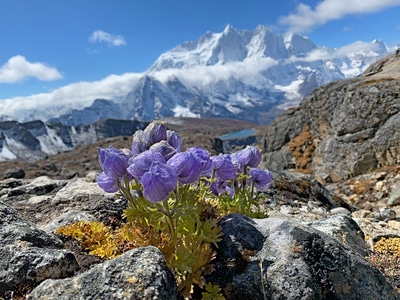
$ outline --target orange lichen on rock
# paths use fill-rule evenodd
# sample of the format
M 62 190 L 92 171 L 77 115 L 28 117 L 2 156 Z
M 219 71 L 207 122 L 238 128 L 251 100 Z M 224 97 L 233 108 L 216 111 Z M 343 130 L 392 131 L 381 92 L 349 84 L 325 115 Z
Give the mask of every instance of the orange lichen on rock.
M 314 153 L 315 149 L 315 145 L 313 140 L 313 136 L 307 125 L 305 126 L 304 131 L 286 144 L 286 145 L 292 153 L 292 155 L 295 161 L 295 171 L 300 172 L 307 174 L 311 174 L 312 168 L 312 160 Z

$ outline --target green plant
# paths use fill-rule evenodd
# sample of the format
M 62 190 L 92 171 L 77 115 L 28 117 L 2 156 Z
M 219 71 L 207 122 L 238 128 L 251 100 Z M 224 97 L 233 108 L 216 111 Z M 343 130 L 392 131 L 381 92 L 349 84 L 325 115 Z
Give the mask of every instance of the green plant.
M 65 229 L 60 229 L 61 233 L 68 234 L 81 241 L 83 248 L 103 257 L 111 258 L 135 247 L 151 245 L 158 247 L 165 257 L 167 264 L 175 274 L 179 290 L 185 298 L 191 298 L 195 285 L 203 290 L 203 299 L 224 299 L 218 286 L 214 286 L 206 283 L 205 276 L 213 271 L 212 261 L 215 256 L 216 250 L 223 234 L 218 225 L 219 218 L 229 213 L 239 213 L 254 217 L 267 217 L 259 208 L 260 200 L 256 191 L 268 189 L 273 178 L 269 171 L 256 168 L 261 160 L 261 155 L 257 148 L 249 146 L 242 150 L 232 154 L 211 156 L 209 152 L 199 147 L 194 147 L 181 152 L 182 142 L 178 133 L 167 130 L 163 123 L 153 122 L 145 130 L 135 132 L 131 150 L 113 148 L 99 149 L 99 161 L 104 171 L 96 178 L 99 186 L 108 192 L 118 192 L 129 201 L 123 215 L 126 221 L 119 229 L 113 231 L 99 223 L 75 224 Z

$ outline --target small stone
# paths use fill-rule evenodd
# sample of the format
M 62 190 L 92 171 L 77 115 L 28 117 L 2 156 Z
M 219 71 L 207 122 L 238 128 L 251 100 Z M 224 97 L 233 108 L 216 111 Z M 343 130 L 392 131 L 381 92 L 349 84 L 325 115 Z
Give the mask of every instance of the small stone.
M 386 227 L 388 224 L 387 223 L 383 221 L 379 221 L 378 224 L 383 227 Z
M 17 168 L 12 168 L 14 169 L 9 169 L 5 171 L 4 176 L 3 174 L 4 179 L 11 178 L 13 178 L 20 179 L 25 177 L 25 171 L 23 169 Z
M 281 206 L 280 211 L 281 213 L 286 214 L 293 215 L 294 213 L 294 211 L 292 207 L 286 205 L 282 205 L 284 206 Z
M 374 218 L 375 218 L 381 221 L 388 220 L 392 220 L 396 218 L 396 213 L 394 210 L 387 208 L 381 208 L 380 210 L 374 213 Z
M 371 217 L 371 212 L 367 210 L 364 209 L 360 209 L 360 210 L 355 211 L 351 213 L 351 216 L 354 218 L 362 218 L 360 219 L 364 218 Z
M 349 210 L 343 207 L 336 207 L 338 208 L 334 208 L 329 211 L 333 214 L 342 214 L 349 215 L 352 213 Z
M 387 204 L 390 208 L 390 206 L 394 206 L 400 204 L 400 185 L 397 185 L 396 187 L 389 196 L 389 198 Z
M 388 223 L 387 222 L 389 228 L 392 229 L 400 231 L 400 222 L 398 221 L 393 220 L 389 220 Z
M 374 190 L 377 192 L 381 190 L 383 185 L 383 181 L 378 181 L 375 185 Z

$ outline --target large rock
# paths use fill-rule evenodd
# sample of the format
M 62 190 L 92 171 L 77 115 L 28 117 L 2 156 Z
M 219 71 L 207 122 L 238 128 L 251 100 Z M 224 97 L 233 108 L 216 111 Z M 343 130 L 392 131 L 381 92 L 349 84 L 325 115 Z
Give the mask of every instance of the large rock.
M 140 300 L 153 299 L 169 299 L 167 300 L 179 299 L 179 295 L 173 274 L 166 266 L 164 258 L 159 250 L 154 247 L 141 247 L 127 252 L 115 259 L 102 263 L 83 273 L 75 277 L 61 280 L 46 280 L 32 291 L 26 299 L 57 299 L 61 300 L 86 299 L 136 299 Z
M 95 219 L 98 221 L 110 222 L 110 218 L 121 219 L 123 209 L 126 207 L 126 200 L 122 199 L 114 199 L 113 195 L 105 192 L 94 182 L 89 181 L 82 178 L 75 178 L 71 180 L 58 180 L 50 178 L 46 176 L 41 176 L 31 180 L 23 180 L 15 181 L 7 180 L 0 182 L 0 195 L 3 194 L 2 200 L 20 212 L 27 219 L 34 223 L 39 227 L 47 230 L 53 230 L 57 227 L 77 220 L 77 218 L 69 218 L 71 221 L 65 222 L 67 215 L 74 211 L 87 215 L 79 219 Z M 4 188 L 2 188 L 1 183 L 3 183 Z
M 74 255 L 71 251 L 58 249 L 64 245 L 61 240 L 40 230 L 33 224 L 27 221 L 16 211 L 4 203 L 0 202 L 0 298 L 4 297 L 12 299 L 12 295 L 17 291 L 29 286 L 36 285 L 46 279 L 51 278 L 61 278 L 71 276 L 79 267 Z
M 215 263 L 215 271 L 208 279 L 222 288 L 227 299 L 353 299 L 389 299 L 400 299 L 400 295 L 396 291 L 386 280 L 379 270 L 349 246 L 355 243 L 362 248 L 360 242 L 361 236 L 357 237 L 361 231 L 354 222 L 347 220 L 346 216 L 340 217 L 344 222 L 340 227 L 337 216 L 333 220 L 326 219 L 324 225 L 318 224 L 318 228 L 327 227 L 330 221 L 335 228 L 333 237 L 308 225 L 279 218 L 251 219 L 234 213 L 223 218 L 220 223 L 224 234 L 222 242 L 220 242 Z M 343 238 L 347 235 L 349 239 Z M 346 226 L 351 223 L 351 227 Z
M 264 166 L 273 170 L 291 169 L 311 173 L 322 182 L 335 182 L 359 175 L 382 166 L 395 165 L 400 161 L 400 106 L 398 105 L 400 92 L 400 54 L 396 53 L 377 63 L 381 67 L 374 65 L 359 78 L 334 82 L 318 88 L 309 96 L 301 101 L 298 108 L 289 110 L 274 120 L 272 124 L 266 128 L 265 135 L 260 143 L 264 153 L 263 158 Z

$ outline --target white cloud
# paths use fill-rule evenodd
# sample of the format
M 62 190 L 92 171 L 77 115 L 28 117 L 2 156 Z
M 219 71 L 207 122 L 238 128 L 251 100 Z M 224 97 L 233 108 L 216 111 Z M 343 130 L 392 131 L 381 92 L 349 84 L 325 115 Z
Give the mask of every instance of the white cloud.
M 32 77 L 42 81 L 51 81 L 63 78 L 58 70 L 43 63 L 39 62 L 31 62 L 27 61 L 25 57 L 20 55 L 17 55 L 12 57 L 4 64 L 0 67 L 0 83 L 14 83 L 25 79 L 29 77 Z
M 260 81 L 265 82 L 265 78 L 259 73 L 279 63 L 268 56 L 267 58 L 249 59 L 244 62 L 233 62 L 222 65 L 203 66 L 199 66 L 188 69 L 167 69 L 154 73 L 155 77 L 162 82 L 168 80 L 171 75 L 176 76 L 185 84 L 192 86 L 202 86 L 221 81 L 226 81 L 232 77 L 237 78 L 248 84 L 255 84 Z
M 108 44 L 110 46 L 119 46 L 126 45 L 126 42 L 123 36 L 119 35 L 111 34 L 101 30 L 96 30 L 98 31 L 95 31 L 90 35 L 89 40 L 91 42 L 104 42 Z
M 89 105 L 97 98 L 112 99 L 116 97 L 124 97 L 130 92 L 138 81 L 144 74 L 142 73 L 127 73 L 120 75 L 110 75 L 101 80 L 93 82 L 77 82 L 57 89 L 48 93 L 44 93 L 23 97 L 17 97 L 5 99 L 0 99 L 0 114 L 10 116 L 21 121 L 25 120 L 26 115 L 30 110 L 53 109 L 58 106 L 66 108 L 74 108 L 79 109 Z M 270 58 L 265 58 L 261 60 L 257 59 L 244 62 L 237 62 L 224 65 L 208 66 L 201 66 L 187 70 L 174 69 L 157 72 L 151 75 L 162 81 L 173 75 L 178 77 L 185 84 L 194 87 L 211 83 L 227 79 L 232 76 L 238 78 L 244 82 L 254 84 L 261 81 L 264 85 L 268 84 L 265 79 L 259 72 L 277 64 L 278 62 Z M 48 111 L 43 111 L 43 120 L 47 119 Z
M 289 27 L 289 31 L 302 33 L 310 31 L 315 27 L 322 25 L 332 20 L 340 19 L 348 15 L 355 14 L 372 13 L 377 12 L 396 6 L 400 6 L 400 0 L 324 0 L 317 5 L 314 9 L 307 5 L 302 3 L 298 5 L 295 13 L 280 18 L 279 23 Z
M 374 52 L 379 53 L 380 49 L 380 45 L 377 43 L 369 42 L 358 41 L 336 49 L 322 48 L 318 48 L 311 51 L 304 57 L 299 57 L 293 56 L 287 59 L 285 63 L 292 63 L 297 61 L 306 62 L 311 62 L 321 60 L 331 60 L 337 58 L 342 59 L 350 54 L 357 53 L 363 53 Z
M 128 73 L 120 75 L 111 75 L 101 80 L 93 82 L 79 82 L 68 85 L 55 90 L 49 93 L 44 93 L 23 97 L 18 97 L 0 100 L 0 110 L 1 114 L 5 114 L 17 119 L 24 117 L 24 113 L 31 109 L 37 109 L 41 107 L 54 107 L 58 105 L 67 107 L 80 108 L 91 104 L 96 98 L 111 98 L 121 96 L 125 96 L 133 87 L 133 86 L 143 74 L 137 73 Z

